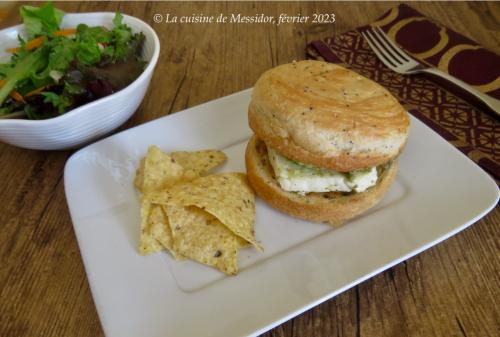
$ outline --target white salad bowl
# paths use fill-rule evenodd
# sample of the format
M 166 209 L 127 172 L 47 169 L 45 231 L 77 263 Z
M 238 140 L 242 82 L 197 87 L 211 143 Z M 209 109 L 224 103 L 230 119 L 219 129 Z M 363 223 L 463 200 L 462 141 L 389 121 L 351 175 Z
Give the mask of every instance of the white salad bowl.
M 132 28 L 132 32 L 141 32 L 145 35 L 145 39 L 142 56 L 147 63 L 146 67 L 139 77 L 126 87 L 113 94 L 81 106 L 60 116 L 44 120 L 6 119 L 0 119 L 0 141 L 24 148 L 42 150 L 55 150 L 73 148 L 89 142 L 106 134 L 117 128 L 130 118 L 137 109 L 143 99 L 149 84 L 159 56 L 160 46 L 158 37 L 153 29 L 146 23 L 141 20 L 124 14 L 123 22 Z M 115 13 L 107 12 L 95 12 L 97 13 L 66 14 L 61 24 L 62 28 L 76 27 L 80 22 L 92 26 L 104 26 L 112 29 Z M 2 63 L 8 61 L 10 55 L 4 51 L 5 48 L 18 46 L 18 35 L 25 36 L 24 25 L 18 25 L 0 31 L 0 59 Z

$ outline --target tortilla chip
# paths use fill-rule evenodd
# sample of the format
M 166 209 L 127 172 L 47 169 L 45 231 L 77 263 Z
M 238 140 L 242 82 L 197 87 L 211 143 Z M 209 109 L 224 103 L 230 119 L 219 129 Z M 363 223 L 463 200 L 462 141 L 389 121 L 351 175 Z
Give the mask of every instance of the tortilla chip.
M 144 181 L 144 174 L 143 176 L 145 162 L 145 158 L 142 158 L 140 162 L 140 165 L 136 172 L 136 175 L 134 181 L 134 185 L 138 190 L 142 192 Z
M 143 199 L 141 202 L 141 227 L 139 245 L 139 250 L 142 255 L 146 255 L 155 252 L 162 251 L 162 245 L 155 239 L 151 233 L 149 223 L 149 218 L 151 213 L 152 207 L 151 203 L 147 200 Z
M 216 218 L 210 214 L 196 207 L 184 207 L 178 204 L 172 203 L 165 206 L 172 230 L 173 242 L 173 249 L 178 253 L 186 257 L 207 265 L 214 267 L 227 274 L 232 275 L 236 274 L 238 270 L 237 259 L 237 243 L 236 236 Z
M 198 171 L 191 169 L 186 169 L 181 179 L 182 182 L 186 182 L 191 181 L 195 179 L 200 177 L 200 173 Z
M 245 240 L 238 236 L 237 237 L 237 245 L 238 249 L 247 248 L 252 246 L 253 245 L 249 242 Z
M 174 185 L 170 191 L 169 202 L 178 203 L 184 206 L 196 206 L 208 212 L 217 218 L 235 234 L 254 245 L 257 248 L 262 251 L 262 247 L 257 242 L 254 236 L 255 206 L 255 200 L 253 191 L 248 184 L 245 173 L 223 173 L 198 178 L 189 183 Z
M 181 179 L 184 174 L 184 168 L 180 165 L 172 158 L 167 154 L 163 152 L 156 146 L 150 146 L 145 161 L 143 173 L 143 181 L 142 192 L 146 194 L 153 191 L 162 190 L 171 186 Z
M 151 205 L 151 212 L 149 218 L 149 229 L 152 236 L 164 247 L 171 253 L 176 260 L 181 260 L 184 258 L 173 250 L 173 239 L 171 230 L 168 219 L 164 210 L 161 205 Z
M 253 224 L 255 219 L 255 201 L 253 191 L 249 186 L 245 174 L 235 173 L 214 175 L 203 177 L 202 175 L 225 162 L 228 157 L 221 151 L 209 150 L 189 152 L 180 151 L 167 154 L 154 145 L 149 147 L 147 155 L 141 161 L 134 180 L 134 186 L 144 194 L 141 200 L 141 232 L 139 248 L 141 254 L 146 255 L 166 248 L 177 260 L 188 258 L 216 268 L 230 276 L 238 272 L 237 257 L 238 249 L 248 247 L 252 244 L 262 251 L 254 236 Z
M 172 198 L 173 194 L 172 194 L 171 190 L 165 190 L 161 191 L 157 191 L 149 193 L 145 195 L 144 194 L 144 198 L 153 204 L 161 205 L 165 205 L 169 203 Z
M 222 151 L 212 150 L 203 150 L 201 151 L 191 151 L 193 152 L 179 151 L 170 153 L 170 156 L 175 159 L 177 163 L 178 163 L 182 166 L 187 170 L 191 170 L 195 171 L 199 176 L 208 172 L 212 169 L 222 164 L 227 161 L 227 157 Z

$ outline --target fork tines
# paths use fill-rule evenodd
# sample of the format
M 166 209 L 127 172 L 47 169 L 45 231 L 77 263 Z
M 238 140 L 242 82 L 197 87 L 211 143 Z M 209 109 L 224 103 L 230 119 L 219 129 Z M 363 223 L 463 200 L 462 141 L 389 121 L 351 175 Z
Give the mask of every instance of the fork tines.
M 401 50 L 386 34 L 380 27 L 376 26 L 375 27 L 371 27 L 361 32 L 362 35 L 377 56 L 385 65 L 394 70 L 398 67 L 413 61 L 414 63 L 414 60 Z

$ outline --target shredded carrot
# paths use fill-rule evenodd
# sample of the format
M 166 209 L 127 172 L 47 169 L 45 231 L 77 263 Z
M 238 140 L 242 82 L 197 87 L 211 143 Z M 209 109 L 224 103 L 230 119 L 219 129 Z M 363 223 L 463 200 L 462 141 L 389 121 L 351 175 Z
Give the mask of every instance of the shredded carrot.
M 41 36 L 37 38 L 31 40 L 26 44 L 25 49 L 29 51 L 36 48 L 40 47 L 44 42 L 45 41 L 45 37 L 43 36 Z
M 76 28 L 67 28 L 69 29 L 64 29 L 57 31 L 52 34 L 54 36 L 68 36 L 76 34 L 77 30 Z
M 25 50 L 29 51 L 35 49 L 39 47 L 44 43 L 45 39 L 45 37 L 44 36 L 40 36 L 40 37 L 33 39 L 26 43 L 25 48 Z M 22 50 L 22 48 L 21 47 L 18 47 L 14 48 L 10 48 L 6 49 L 7 52 L 14 53 Z
M 15 90 L 11 92 L 10 95 L 13 99 L 19 102 L 23 102 L 24 103 L 25 101 L 22 95 L 16 91 Z
M 29 97 L 40 93 L 50 87 L 52 85 L 46 85 L 33 90 L 27 93 L 24 97 Z
M 19 102 L 25 102 L 25 101 L 22 95 L 18 92 L 14 90 L 10 93 L 10 96 L 14 99 Z M 0 89 L 4 85 L 6 81 L 2 79 L 0 79 Z
M 45 40 L 45 36 L 41 36 L 31 40 L 26 44 L 25 49 L 28 51 L 35 49 L 39 47 L 43 44 Z M 65 29 L 59 30 L 51 34 L 54 36 L 69 36 L 74 34 L 77 32 L 76 28 L 69 28 Z M 5 52 L 14 53 L 21 51 L 21 47 L 16 47 L 14 48 L 7 48 Z
M 11 53 L 15 53 L 21 50 L 21 48 L 17 47 L 13 48 L 9 48 L 5 49 L 6 52 Z

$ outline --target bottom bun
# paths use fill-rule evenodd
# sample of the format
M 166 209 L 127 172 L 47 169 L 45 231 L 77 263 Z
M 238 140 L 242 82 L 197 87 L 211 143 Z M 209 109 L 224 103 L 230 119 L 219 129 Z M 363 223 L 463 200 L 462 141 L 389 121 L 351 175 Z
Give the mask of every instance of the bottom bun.
M 268 160 L 266 144 L 253 135 L 247 146 L 245 158 L 248 178 L 250 183 L 258 195 L 273 207 L 295 217 L 317 222 L 327 222 L 332 225 L 337 226 L 349 219 L 354 218 L 372 207 L 381 200 L 395 179 L 398 165 L 396 159 L 380 168 L 378 183 L 364 192 L 360 193 L 344 193 L 340 192 L 312 193 L 302 195 L 297 193 L 284 191 L 274 177 L 273 170 Z

